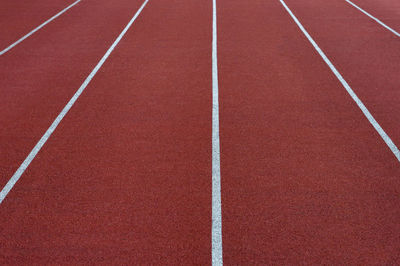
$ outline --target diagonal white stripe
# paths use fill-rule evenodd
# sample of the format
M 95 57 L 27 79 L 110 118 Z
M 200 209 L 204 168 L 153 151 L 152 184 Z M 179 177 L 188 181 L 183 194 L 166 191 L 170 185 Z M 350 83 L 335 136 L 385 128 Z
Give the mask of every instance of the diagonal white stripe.
M 332 71 L 352 98 L 354 100 L 365 116 L 381 137 L 393 153 L 400 163 L 400 152 L 398 148 L 391 139 L 385 132 L 355 93 L 341 75 L 317 44 L 312 38 L 302 25 L 289 8 L 283 0 L 280 0 L 281 3 L 292 18 L 300 29 L 310 42 L 317 51 L 322 58 Z
M 79 2 L 82 0 L 77 0 L 77 1 L 73 3 L 55 15 L 37 27 L 21 38 L 0 52 L 0 56 L 4 54 L 13 48 L 27 38 L 42 28 L 53 20 L 55 19 L 71 8 Z
M 364 10 L 352 2 L 348 0 L 344 0 L 354 7 L 369 17 L 374 20 L 378 23 L 385 28 L 390 31 L 398 37 L 400 37 L 400 33 L 399 33 L 385 24 L 381 21 Z
M 17 170 L 5 186 L 0 193 L 0 205 L 7 195 L 36 156 L 46 142 L 55 130 L 61 121 L 65 116 L 91 81 L 98 71 L 102 66 L 116 46 L 120 41 L 136 19 L 139 15 L 149 0 L 146 0 L 139 9 L 134 16 L 127 25 L 101 59 L 83 83 L 60 113 L 35 146 L 24 161 Z

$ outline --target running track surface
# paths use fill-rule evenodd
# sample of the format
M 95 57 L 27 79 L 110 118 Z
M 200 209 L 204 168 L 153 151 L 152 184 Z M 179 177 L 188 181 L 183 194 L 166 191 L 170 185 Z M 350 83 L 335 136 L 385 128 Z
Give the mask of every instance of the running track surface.
M 200 265 L 221 264 L 222 260 L 212 260 L 212 211 L 213 207 L 212 170 L 213 163 L 212 136 L 213 74 L 212 69 L 213 1 L 193 0 L 150 0 L 0 206 L 0 264 L 79 264 Z M 400 164 L 398 160 L 294 21 L 279 0 L 216 0 L 219 103 L 222 240 L 223 263 L 227 265 L 271 265 L 319 264 L 400 265 Z M 0 186 L 4 187 L 54 120 L 144 2 L 140 0 L 82 0 L 75 6 L 0 57 Z M 397 147 L 400 143 L 400 38 L 342 0 L 285 0 L 286 4 L 352 88 Z M 0 51 L 74 1 L 23 1 L 3 0 L 0 7 Z M 396 31 L 400 31 L 400 4 L 394 0 L 353 0 L 356 4 Z

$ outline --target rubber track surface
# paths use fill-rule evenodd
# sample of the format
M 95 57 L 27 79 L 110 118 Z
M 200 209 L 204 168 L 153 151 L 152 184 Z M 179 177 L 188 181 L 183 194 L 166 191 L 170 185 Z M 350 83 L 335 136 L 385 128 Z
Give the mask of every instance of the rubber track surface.
M 392 28 L 398 32 L 400 32 L 400 2 L 396 0 L 383 0 L 379 1 L 369 0 L 352 0 L 352 2 L 372 15 L 382 21 L 387 25 Z
M 27 263 L 33 259 L 38 263 L 89 263 L 119 264 L 129 261 L 136 264 L 190 264 L 207 265 L 211 260 L 210 216 L 211 196 L 210 161 L 211 147 L 211 68 L 211 5 L 204 5 L 202 0 L 184 1 L 152 1 L 147 7 L 91 84 L 24 175 L 24 181 L 14 189 L 8 200 L 2 206 L 0 215 L 2 252 L 10 263 Z M 138 7 L 127 1 L 125 9 L 129 9 L 132 15 Z M 88 8 L 86 16 L 94 19 L 100 16 Z M 71 47 L 70 52 L 76 51 Z
M 2 0 L 0 7 L 0 51 L 7 47 L 12 43 L 16 41 L 48 19 L 56 14 L 74 2 L 71 0 L 45 0 L 35 1 L 13 0 Z
M 219 49 L 221 104 L 221 163 L 224 261 L 227 265 L 238 264 L 270 265 L 303 264 L 374 264 L 398 262 L 399 234 L 399 193 L 400 187 L 398 162 L 389 149 L 382 149 L 383 142 L 344 89 L 278 1 L 247 1 L 219 1 Z M 357 41 L 357 36 L 352 36 L 352 40 Z
M 73 8 L 7 53 L 0 57 L 0 87 L 2 88 L 0 100 L 0 134 L 1 138 L 0 147 L 0 185 L 3 187 L 75 92 L 89 74 L 142 3 L 138 1 L 120 0 L 117 5 L 108 1 L 85 0 Z
M 212 1 L 196 0 L 150 0 L 137 19 L 0 206 L 0 264 L 179 265 L 211 265 L 212 152 Z M 223 258 L 225 265 L 400 265 L 400 171 L 399 162 L 278 0 L 217 0 L 218 54 L 220 120 Z M 0 183 L 3 187 L 142 4 L 140 0 L 82 0 L 79 4 L 0 57 Z M 343 0 L 285 0 L 287 4 L 399 148 L 400 145 L 399 38 Z M 0 47 L 5 47 L 71 3 L 59 0 L 21 1 L 3 0 L 0 9 Z M 399 5 L 393 0 L 353 0 L 357 4 L 399 32 Z

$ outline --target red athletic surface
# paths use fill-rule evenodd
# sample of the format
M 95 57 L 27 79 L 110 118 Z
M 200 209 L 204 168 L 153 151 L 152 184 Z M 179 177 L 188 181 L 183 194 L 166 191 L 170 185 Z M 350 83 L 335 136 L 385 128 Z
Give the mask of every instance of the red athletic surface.
M 1 90 L 0 105 L 0 134 L 1 138 L 0 147 L 0 160 L 1 164 L 0 173 L 0 186 L 3 187 L 8 180 L 69 100 L 113 42 L 142 3 L 141 1 L 120 0 L 117 5 L 109 1 L 86 0 L 81 2 L 79 7 L 71 9 L 61 16 L 5 54 L 0 59 L 0 86 Z
M 400 1 L 396 0 L 378 0 L 380 1 L 372 0 L 352 0 L 352 2 L 373 16 L 377 18 L 388 26 L 395 30 L 395 31 L 400 32 Z
M 373 20 L 351 6 L 347 2 L 340 0 L 333 0 L 328 3 L 324 0 L 287 0 L 286 2 L 311 35 L 356 93 L 393 141 L 398 146 L 400 146 L 400 96 L 400 52 L 399 48 L 400 38 L 384 28 Z
M 59 12 L 67 7 L 75 1 L 71 0 L 43 0 L 37 1 L 15 0 L 1 0 L 0 9 L 0 51 L 4 49 L 19 39 Z
M 151 0 L 7 197 L 0 206 L 0 264 L 66 264 L 211 265 L 211 180 L 212 84 L 211 79 L 212 1 L 194 0 Z M 296 25 L 278 0 L 217 0 L 221 160 L 223 257 L 225 265 L 293 265 L 302 264 L 353 265 L 400 265 L 400 171 L 399 162 L 328 67 Z M 142 4 L 140 0 L 82 0 L 81 2 L 0 58 L 0 184 L 2 188 Z M 302 0 L 286 0 L 288 5 L 394 142 L 400 146 L 400 94 L 399 51 L 400 39 L 344 1 Z M 5 1 L 7 8 L 0 7 L 0 45 L 6 46 L 73 2 L 40 0 L 33 3 Z M 358 0 L 354 2 L 398 31 L 398 5 L 392 0 L 374 1 Z M 20 20 L 17 13 L 30 9 L 29 15 Z
M 336 78 L 292 20 L 278 1 L 231 1 L 219 1 L 219 56 L 221 111 L 221 152 L 222 202 L 224 260 L 227 265 L 247 265 L 271 264 L 275 265 L 314 264 L 392 264 L 399 263 L 400 214 L 399 210 L 400 172 L 398 162 Z M 321 5 L 314 10 L 313 15 L 327 16 L 322 8 L 324 1 L 320 1 Z M 321 28 L 331 21 L 320 19 L 312 25 Z M 319 1 L 302 1 L 292 8 L 297 15 L 299 6 Z M 329 37 L 340 38 L 346 33 L 335 30 Z M 353 42 L 358 42 L 359 36 L 348 36 Z M 381 105 L 388 108 L 391 102 L 382 101 Z M 352 74 L 345 69 L 345 78 Z M 386 50 L 393 54 L 398 55 L 398 51 Z M 337 52 L 333 58 L 333 63 L 337 62 Z M 371 95 L 372 91 L 367 91 L 362 95 Z M 391 115 L 398 117 L 398 113 L 392 111 Z M 304 21 L 308 23 L 309 17 L 304 16 Z M 318 43 L 321 38 L 317 35 L 315 39 Z M 376 46 L 375 53 L 381 52 Z M 288 1 L 289 6 L 296 1 Z M 316 33 L 310 28 L 311 35 Z M 396 126 L 387 122 L 387 126 Z M 328 57 L 333 54 L 328 50 Z
M 40 263 L 110 263 L 117 264 L 129 261 L 138 264 L 191 264 L 206 265 L 211 259 L 211 223 L 210 219 L 211 193 L 211 180 L 209 176 L 211 165 L 211 120 L 211 71 L 209 67 L 211 59 L 211 4 L 205 5 L 200 0 L 187 1 L 151 2 L 146 8 L 106 63 L 25 174 L 23 185 L 15 187 L 13 194 L 2 206 L 1 213 L 2 235 L 2 253 L 9 262 L 26 263 L 33 259 Z M 86 16 L 94 20 L 102 16 L 87 6 Z M 130 4 L 128 9 L 131 16 L 136 12 L 137 4 Z M 125 15 L 121 10 L 108 11 L 115 17 Z M 79 48 L 71 47 L 68 51 L 79 52 Z M 62 101 L 60 97 L 52 101 Z M 130 20 L 125 16 L 125 23 Z M 104 29 L 112 26 L 103 25 Z M 52 107 L 45 107 L 49 112 Z

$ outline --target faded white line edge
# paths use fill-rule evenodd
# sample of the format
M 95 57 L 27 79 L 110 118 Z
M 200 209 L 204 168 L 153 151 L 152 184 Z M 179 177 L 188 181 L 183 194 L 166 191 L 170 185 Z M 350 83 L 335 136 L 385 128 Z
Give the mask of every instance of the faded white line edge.
M 220 146 L 219 123 L 219 108 L 218 75 L 217 52 L 217 13 L 216 0 L 213 0 L 213 8 L 212 51 L 212 125 L 212 233 L 212 265 L 215 266 L 223 265 L 222 246 L 222 228 L 221 205 L 221 184 L 220 161 Z
M 82 0 L 78 0 L 76 1 L 61 11 L 37 27 L 21 38 L 0 52 L 0 56 L 4 54 L 13 48 L 24 40 L 32 35 L 39 30 L 52 21 L 61 15 L 81 1 Z
M 379 24 L 385 28 L 390 31 L 398 37 L 400 37 L 400 33 L 399 33 L 387 25 L 377 18 L 371 15 L 371 14 L 364 10 L 363 9 L 352 2 L 348 0 L 344 0 L 354 7 L 369 17 L 374 20 Z
M 390 149 L 400 163 L 400 152 L 398 148 L 391 139 L 385 132 L 365 106 L 342 76 L 312 38 L 299 21 L 286 4 L 283 0 L 279 0 L 289 14 L 303 33 L 307 38 L 331 70 L 335 75 L 352 98 L 356 103 L 363 113 L 368 120 L 379 134 L 386 144 Z
M 55 130 L 61 121 L 65 116 L 74 104 L 93 78 L 104 63 L 107 59 L 116 46 L 120 41 L 136 19 L 139 15 L 149 0 L 145 0 L 145 1 L 127 25 L 107 51 L 83 83 L 57 117 L 26 158 L 8 182 L 0 192 L 0 205 L 8 194 L 36 156 L 46 142 Z

